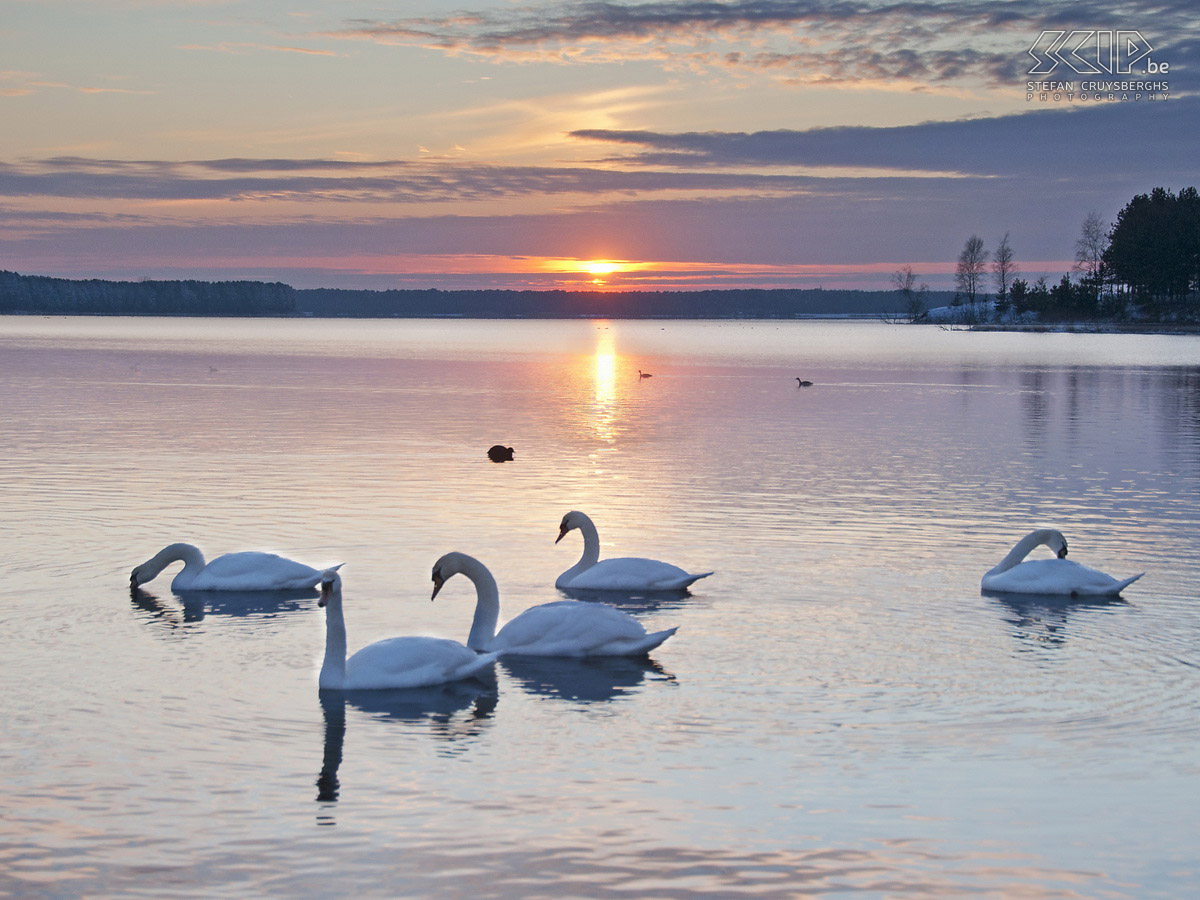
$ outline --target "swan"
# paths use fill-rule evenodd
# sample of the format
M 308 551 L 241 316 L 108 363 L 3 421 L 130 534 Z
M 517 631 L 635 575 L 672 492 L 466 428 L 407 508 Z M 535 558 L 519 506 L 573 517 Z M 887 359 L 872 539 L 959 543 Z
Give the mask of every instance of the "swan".
M 653 377 L 652 373 L 648 373 L 641 371 L 643 370 L 638 370 L 639 378 L 642 379 Z
M 799 377 L 795 377 L 798 383 L 798 387 L 805 387 L 812 386 L 813 382 L 808 380 L 804 380 Z
M 368 645 L 346 659 L 347 642 L 342 603 L 342 582 L 337 570 L 330 569 L 321 574 L 319 606 L 326 608 L 326 650 L 319 676 L 320 689 L 364 690 L 424 687 L 470 678 L 493 664 L 499 654 L 493 653 L 478 654 L 457 641 L 432 637 L 410 636 L 389 638 Z
M 1012 593 L 1059 595 L 1114 595 L 1141 577 L 1144 573 L 1120 581 L 1104 573 L 1065 559 L 1068 551 L 1065 537 L 1056 529 L 1040 529 L 1032 532 L 1020 540 L 1001 562 L 983 576 L 981 586 L 983 590 Z M 1023 561 L 1032 550 L 1043 543 L 1055 553 L 1057 558 Z
M 224 554 L 206 564 L 201 549 L 186 543 L 175 543 L 169 545 L 130 572 L 130 587 L 134 589 L 156 578 L 164 568 L 176 561 L 183 561 L 184 567 L 173 579 L 171 587 L 173 591 L 266 591 L 314 588 L 322 576 L 321 570 L 267 552 L 251 551 Z
M 557 588 L 566 589 L 630 591 L 647 590 L 678 590 L 714 573 L 691 574 L 673 565 L 645 558 L 616 558 L 600 561 L 598 532 L 592 520 L 582 512 L 572 511 L 563 516 L 556 544 L 571 530 L 580 529 L 584 542 L 584 550 L 579 562 L 561 574 L 554 583 Z
M 477 596 L 475 613 L 467 644 L 472 650 L 498 652 L 506 655 L 551 657 L 642 656 L 676 633 L 676 627 L 649 634 L 633 616 L 603 604 L 572 600 L 556 601 L 527 609 L 495 633 L 500 610 L 498 587 L 490 571 L 478 560 L 465 554 L 452 552 L 442 556 L 435 564 L 431 573 L 434 587 L 431 599 L 435 598 L 447 580 L 456 574 L 463 574 L 475 585 Z

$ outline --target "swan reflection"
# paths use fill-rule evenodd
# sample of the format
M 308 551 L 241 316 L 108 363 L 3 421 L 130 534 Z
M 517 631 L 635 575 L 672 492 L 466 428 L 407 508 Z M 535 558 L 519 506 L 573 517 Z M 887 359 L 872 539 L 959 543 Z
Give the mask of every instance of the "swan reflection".
M 320 690 L 319 695 L 325 725 L 322 769 L 316 782 L 318 789 L 317 801 L 336 802 L 340 792 L 338 771 L 342 761 L 346 728 L 346 706 L 351 706 L 377 720 L 426 726 L 430 734 L 447 745 L 446 752 L 459 752 L 484 733 L 499 702 L 494 675 L 485 677 L 420 688 L 377 690 Z
M 133 606 L 149 614 L 150 618 L 166 628 L 175 629 L 186 623 L 201 622 L 208 615 L 244 618 L 270 618 L 311 608 L 310 601 L 319 597 L 316 589 L 299 589 L 275 591 L 174 591 L 174 597 L 180 601 L 181 608 L 165 602 L 143 588 L 134 587 L 129 590 Z
M 320 699 L 324 720 L 324 746 L 322 767 L 316 783 L 318 789 L 317 802 L 336 802 L 339 796 L 340 786 L 337 775 L 342 760 L 346 727 L 345 716 L 345 700 L 341 692 L 331 691 L 320 691 Z
M 1067 627 L 1070 618 L 1077 614 L 1130 606 L 1128 602 L 1119 596 L 1102 596 L 1072 597 L 1063 595 L 1010 593 L 984 590 L 981 594 L 1001 605 L 1004 620 L 1012 625 L 1014 636 L 1033 645 L 1057 648 L 1064 645 L 1068 636 Z
M 694 597 L 688 589 L 657 591 L 630 591 L 596 590 L 569 588 L 558 588 L 560 592 L 568 598 L 588 602 L 603 603 L 634 614 L 654 612 L 660 610 L 673 610 L 687 607 Z
M 654 680 L 674 682 L 675 677 L 647 657 L 599 657 L 577 658 L 551 657 L 501 657 L 498 664 L 526 691 L 544 696 L 587 703 L 611 701 L 635 693 L 649 675 L 658 675 Z

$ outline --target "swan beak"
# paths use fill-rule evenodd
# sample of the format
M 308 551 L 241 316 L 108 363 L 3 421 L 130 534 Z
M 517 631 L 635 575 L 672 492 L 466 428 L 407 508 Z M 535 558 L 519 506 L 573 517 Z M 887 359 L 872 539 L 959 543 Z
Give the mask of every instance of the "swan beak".
M 1068 548 L 1064 543 L 1064 546 L 1058 551 L 1057 556 L 1060 559 L 1066 558 L 1068 554 Z
M 434 586 L 431 598 L 431 602 L 435 599 L 445 582 L 445 580 L 439 574 L 435 573 L 432 578 Z
M 558 536 L 555 541 L 556 545 L 567 534 L 569 529 L 564 525 L 560 527 L 560 531 Z
M 318 607 L 322 608 L 326 606 L 331 593 L 332 582 L 322 581 L 320 584 L 320 595 L 318 601 Z

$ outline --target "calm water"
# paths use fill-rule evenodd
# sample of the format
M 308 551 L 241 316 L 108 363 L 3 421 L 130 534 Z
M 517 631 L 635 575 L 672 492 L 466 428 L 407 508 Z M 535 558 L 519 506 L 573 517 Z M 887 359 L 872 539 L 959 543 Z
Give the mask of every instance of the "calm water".
M 1183 897 L 1200 890 L 1196 804 L 1200 740 L 1200 337 L 977 334 L 867 323 L 198 321 L 0 318 L 0 424 L 5 564 L 0 586 L 0 656 L 3 660 L 0 892 L 11 895 L 134 896 L 792 897 L 808 893 L 888 896 Z M 496 573 L 507 615 L 558 596 L 551 583 L 581 552 L 577 533 L 554 545 L 560 516 L 575 507 L 598 522 L 604 555 L 648 555 L 714 574 L 686 598 L 627 602 L 649 628 L 681 626 L 650 662 L 501 664 L 493 685 L 319 699 L 315 678 L 325 630 L 315 597 L 179 599 L 163 576 L 131 600 L 127 572 L 168 542 L 186 539 L 210 553 L 268 548 L 317 565 L 343 562 L 351 648 L 394 633 L 467 637 L 474 594 L 460 577 L 429 603 L 431 563 L 449 549 L 475 554 Z M 1121 600 L 1008 602 L 979 594 L 979 577 L 1036 524 L 1060 526 L 1076 559 L 1119 576 L 1148 572 Z M 516 447 L 516 462 L 494 466 L 483 452 L 497 441 Z

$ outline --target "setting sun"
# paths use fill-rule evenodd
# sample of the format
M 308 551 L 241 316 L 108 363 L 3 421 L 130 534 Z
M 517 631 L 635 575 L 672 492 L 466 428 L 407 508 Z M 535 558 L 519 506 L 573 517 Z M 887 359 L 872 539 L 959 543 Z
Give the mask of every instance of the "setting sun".
M 589 274 L 596 276 L 600 276 L 609 275 L 622 270 L 623 266 L 619 263 L 607 260 L 593 260 L 582 263 L 582 269 Z

